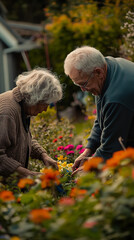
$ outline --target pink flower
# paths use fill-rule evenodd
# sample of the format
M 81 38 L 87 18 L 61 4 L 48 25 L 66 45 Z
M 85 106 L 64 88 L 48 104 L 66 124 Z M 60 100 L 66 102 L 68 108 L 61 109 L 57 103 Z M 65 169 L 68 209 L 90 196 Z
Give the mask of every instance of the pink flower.
M 60 199 L 59 202 L 60 205 L 66 205 L 64 206 L 68 205 L 69 206 L 74 205 L 75 201 L 75 200 L 69 197 L 64 197 Z
M 64 147 L 64 146 L 60 146 L 56 149 L 59 150 L 59 151 L 65 148 Z
M 77 145 L 76 150 L 78 150 L 82 148 L 84 146 L 82 145 Z
M 64 149 L 64 150 L 73 149 L 74 147 L 74 145 L 71 144 L 67 145 Z
M 79 152 L 79 154 L 83 153 L 85 150 L 85 148 L 82 148 Z
M 65 154 L 69 155 L 70 154 L 74 154 L 74 151 L 69 151 Z
M 57 155 L 53 156 L 56 158 L 57 158 Z
M 96 115 L 97 111 L 95 108 L 92 113 L 95 115 Z
M 83 225 L 84 228 L 93 228 L 97 223 L 98 222 L 92 221 L 86 221 Z

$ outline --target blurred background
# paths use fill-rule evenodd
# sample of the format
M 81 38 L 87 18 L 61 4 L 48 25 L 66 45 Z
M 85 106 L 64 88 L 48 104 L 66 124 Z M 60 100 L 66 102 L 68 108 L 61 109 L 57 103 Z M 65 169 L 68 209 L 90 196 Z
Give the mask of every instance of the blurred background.
M 86 104 L 85 100 L 88 95 L 92 99 L 89 93 L 82 93 L 78 87 L 74 85 L 70 79 L 64 74 L 63 66 L 66 55 L 75 48 L 84 45 L 89 45 L 98 49 L 106 56 L 121 56 L 133 60 L 134 58 L 133 52 L 134 40 L 133 32 L 134 19 L 133 15 L 134 9 L 134 0 L 102 0 L 98 1 L 86 0 L 34 0 L 30 1 L 24 0 L 2 0 L 0 3 L 0 82 L 0 92 L 3 92 L 13 88 L 15 85 L 15 79 L 17 75 L 23 71 L 29 70 L 38 66 L 46 68 L 57 74 L 58 77 L 63 85 L 64 97 L 58 104 L 57 108 L 65 114 L 71 114 L 71 109 L 75 107 L 80 108 Z

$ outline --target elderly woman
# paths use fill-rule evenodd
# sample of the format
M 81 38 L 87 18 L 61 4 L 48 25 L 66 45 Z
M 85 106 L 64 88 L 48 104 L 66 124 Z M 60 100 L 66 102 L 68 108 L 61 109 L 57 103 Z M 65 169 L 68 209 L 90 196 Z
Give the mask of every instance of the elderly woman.
M 12 173 L 15 172 L 19 173 L 22 177 L 31 176 L 38 174 L 37 172 L 34 172 L 27 169 L 29 156 L 30 157 L 42 160 L 46 166 L 50 166 L 54 167 L 58 169 L 56 161 L 49 157 L 46 152 L 44 148 L 39 145 L 37 141 L 32 139 L 29 128 L 30 122 L 30 117 L 47 110 L 48 105 L 53 102 L 56 102 L 62 98 L 62 89 L 58 79 L 52 73 L 45 69 L 38 68 L 31 71 L 23 73 L 18 76 L 16 83 L 17 87 L 10 91 L 0 94 L 0 175 L 7 177 Z

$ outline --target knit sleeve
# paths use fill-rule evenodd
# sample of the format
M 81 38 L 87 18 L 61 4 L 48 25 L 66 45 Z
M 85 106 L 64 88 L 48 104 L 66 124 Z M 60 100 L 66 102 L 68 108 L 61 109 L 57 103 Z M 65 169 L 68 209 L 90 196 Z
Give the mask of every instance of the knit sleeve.
M 46 150 L 34 139 L 32 139 L 32 143 L 31 156 L 30 154 L 31 158 L 33 158 L 42 160 L 42 156 L 41 156 L 44 151 L 46 154 Z
M 21 164 L 17 161 L 11 157 L 7 155 L 7 150 L 14 146 L 15 145 L 17 140 L 16 137 L 16 124 L 14 120 L 10 117 L 6 115 L 0 115 L 0 175 L 4 176 L 8 176 L 16 170 Z

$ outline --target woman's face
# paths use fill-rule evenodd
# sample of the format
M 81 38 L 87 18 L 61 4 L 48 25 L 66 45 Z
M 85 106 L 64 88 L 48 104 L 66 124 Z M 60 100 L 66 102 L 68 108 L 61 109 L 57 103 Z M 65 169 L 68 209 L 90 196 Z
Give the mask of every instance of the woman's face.
M 24 108 L 26 114 L 32 116 L 36 116 L 37 114 L 42 112 L 43 111 L 47 111 L 48 105 L 49 104 L 43 103 L 37 103 L 37 104 L 32 106 L 28 105 L 25 105 Z

